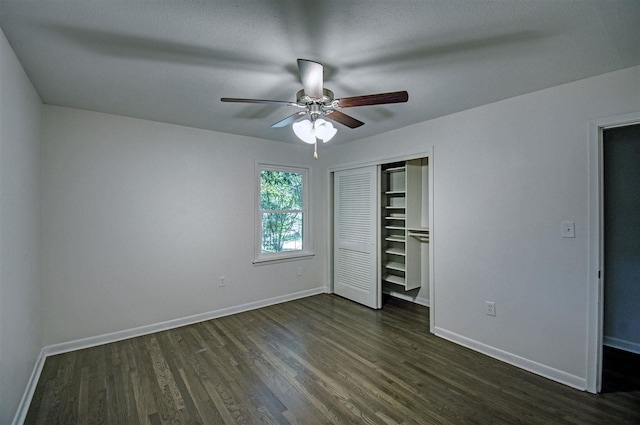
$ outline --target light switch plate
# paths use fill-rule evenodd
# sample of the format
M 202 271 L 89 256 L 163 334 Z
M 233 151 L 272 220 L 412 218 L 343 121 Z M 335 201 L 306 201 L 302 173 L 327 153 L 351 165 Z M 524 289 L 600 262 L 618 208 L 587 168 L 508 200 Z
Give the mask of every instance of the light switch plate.
M 561 233 L 563 238 L 575 238 L 575 222 L 571 221 L 564 221 L 560 224 L 562 224 L 562 233 Z

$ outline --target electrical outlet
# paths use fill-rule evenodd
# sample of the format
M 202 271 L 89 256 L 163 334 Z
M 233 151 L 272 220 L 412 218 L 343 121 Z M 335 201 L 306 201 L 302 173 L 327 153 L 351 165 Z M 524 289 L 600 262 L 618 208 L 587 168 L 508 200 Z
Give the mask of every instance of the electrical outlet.
M 220 276 L 219 281 L 219 287 L 224 287 L 226 286 L 225 281 L 225 276 Z
M 297 267 L 296 271 L 296 275 L 299 277 L 303 275 L 303 272 L 302 267 Z
M 497 315 L 496 314 L 495 306 L 495 302 L 490 301 L 486 301 L 486 315 L 493 316 Z

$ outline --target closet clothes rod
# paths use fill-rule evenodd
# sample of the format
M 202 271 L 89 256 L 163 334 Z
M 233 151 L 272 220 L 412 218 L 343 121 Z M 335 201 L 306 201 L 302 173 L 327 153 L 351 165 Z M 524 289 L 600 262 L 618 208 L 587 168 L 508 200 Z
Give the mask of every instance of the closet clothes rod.
M 408 233 L 408 236 L 414 237 L 418 239 L 419 241 L 424 243 L 429 242 L 429 229 L 427 228 L 409 228 L 407 229 Z

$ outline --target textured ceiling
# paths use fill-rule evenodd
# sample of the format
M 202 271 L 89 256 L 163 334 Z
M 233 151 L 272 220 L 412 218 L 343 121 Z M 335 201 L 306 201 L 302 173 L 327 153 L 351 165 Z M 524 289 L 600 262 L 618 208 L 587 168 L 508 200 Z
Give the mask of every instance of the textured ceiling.
M 354 130 L 341 127 L 331 144 L 342 143 L 536 90 L 640 64 L 640 0 L 535 0 L 355 1 L 245 0 L 221 1 L 19 0 L 0 2 L 0 25 L 44 103 L 73 107 L 243 135 L 297 143 L 290 127 L 273 130 L 269 125 L 293 113 L 287 107 L 220 103 L 219 97 L 236 97 L 293 100 L 301 86 L 296 65 L 296 58 L 313 59 L 325 64 L 325 86 L 341 97 L 400 90 L 409 91 L 409 103 L 355 108 L 347 112 L 367 124 Z

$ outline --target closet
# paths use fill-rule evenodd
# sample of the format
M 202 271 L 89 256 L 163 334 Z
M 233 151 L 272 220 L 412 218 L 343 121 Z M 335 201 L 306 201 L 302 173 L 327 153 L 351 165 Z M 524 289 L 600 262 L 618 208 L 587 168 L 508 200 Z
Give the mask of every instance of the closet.
M 424 304 L 429 303 L 429 167 L 427 157 L 335 171 L 333 175 L 333 220 L 334 232 L 333 255 L 333 289 L 336 294 L 373 308 L 382 308 L 382 292 Z
M 381 228 L 382 266 L 381 277 L 382 281 L 395 285 L 402 291 L 409 291 L 422 286 L 422 275 L 423 263 L 421 254 L 423 245 L 428 243 L 429 231 L 424 219 L 422 204 L 423 198 L 423 160 L 419 159 L 383 165 L 381 169 Z

